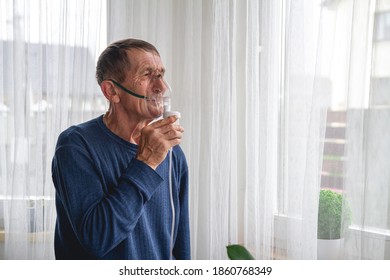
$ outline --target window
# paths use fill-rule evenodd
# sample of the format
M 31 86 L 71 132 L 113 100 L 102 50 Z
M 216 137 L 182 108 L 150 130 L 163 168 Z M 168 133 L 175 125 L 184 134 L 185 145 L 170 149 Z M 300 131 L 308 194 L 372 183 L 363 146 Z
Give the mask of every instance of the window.
M 52 245 L 51 235 L 54 229 L 54 190 L 51 178 L 51 163 L 57 138 L 60 132 L 70 125 L 100 114 L 106 109 L 106 103 L 95 80 L 95 62 L 100 51 L 106 44 L 106 1 L 58 1 L 14 1 L 0 1 L 0 66 L 0 149 L 0 258 L 30 259 L 34 253 L 34 258 L 51 258 L 47 250 L 34 250 L 40 246 L 35 242 L 38 235 Z M 4 241 L 8 243 L 10 250 L 3 255 Z M 14 243 L 22 245 L 13 247 Z
M 375 23 L 375 38 L 374 36 L 375 41 L 389 41 L 390 39 L 390 11 L 381 11 L 376 14 Z

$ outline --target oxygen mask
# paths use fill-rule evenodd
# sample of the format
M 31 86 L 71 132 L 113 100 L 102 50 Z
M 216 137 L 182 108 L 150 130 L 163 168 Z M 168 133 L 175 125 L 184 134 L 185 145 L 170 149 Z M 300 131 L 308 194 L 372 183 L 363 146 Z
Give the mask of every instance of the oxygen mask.
M 127 93 L 133 96 L 144 100 L 142 105 L 144 112 L 148 112 L 151 118 L 155 119 L 161 117 L 166 109 L 170 110 L 170 93 L 171 89 L 168 83 L 163 79 L 161 79 L 162 85 L 158 91 L 154 91 L 152 90 L 145 95 L 139 94 L 125 87 L 121 84 L 112 79 L 109 80 L 115 84 L 115 85 Z

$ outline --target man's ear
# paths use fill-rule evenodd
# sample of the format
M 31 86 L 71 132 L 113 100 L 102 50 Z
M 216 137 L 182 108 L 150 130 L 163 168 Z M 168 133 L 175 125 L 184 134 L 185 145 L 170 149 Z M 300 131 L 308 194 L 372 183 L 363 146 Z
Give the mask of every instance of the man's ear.
M 105 80 L 101 83 L 101 85 L 100 86 L 103 93 L 107 100 L 111 103 L 119 103 L 120 101 L 120 97 L 114 85 L 111 81 Z

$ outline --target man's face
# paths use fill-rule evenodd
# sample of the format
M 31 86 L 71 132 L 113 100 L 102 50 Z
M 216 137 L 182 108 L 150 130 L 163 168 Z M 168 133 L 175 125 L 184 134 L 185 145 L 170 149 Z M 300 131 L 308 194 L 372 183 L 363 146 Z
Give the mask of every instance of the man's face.
M 150 119 L 156 118 L 162 115 L 163 109 L 162 97 L 165 91 L 167 91 L 167 87 L 164 81 L 164 77 L 165 69 L 159 55 L 153 52 L 148 52 L 143 50 L 133 49 L 128 51 L 128 56 L 130 60 L 131 70 L 129 71 L 125 80 L 122 84 L 124 86 L 140 95 L 146 96 L 146 99 L 141 99 L 124 93 L 122 99 L 124 101 L 124 105 L 130 112 L 135 113 L 141 118 Z

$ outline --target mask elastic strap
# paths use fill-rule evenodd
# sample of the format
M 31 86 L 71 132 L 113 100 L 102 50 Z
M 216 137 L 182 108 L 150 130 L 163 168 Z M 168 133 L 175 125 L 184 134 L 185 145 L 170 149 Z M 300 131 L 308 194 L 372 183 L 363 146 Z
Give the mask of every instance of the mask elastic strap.
M 147 97 L 136 93 L 132 91 L 131 91 L 120 84 L 114 80 L 113 79 L 109 79 L 109 81 L 113 82 L 114 84 L 123 90 L 127 93 L 135 97 L 143 99 L 147 99 Z

